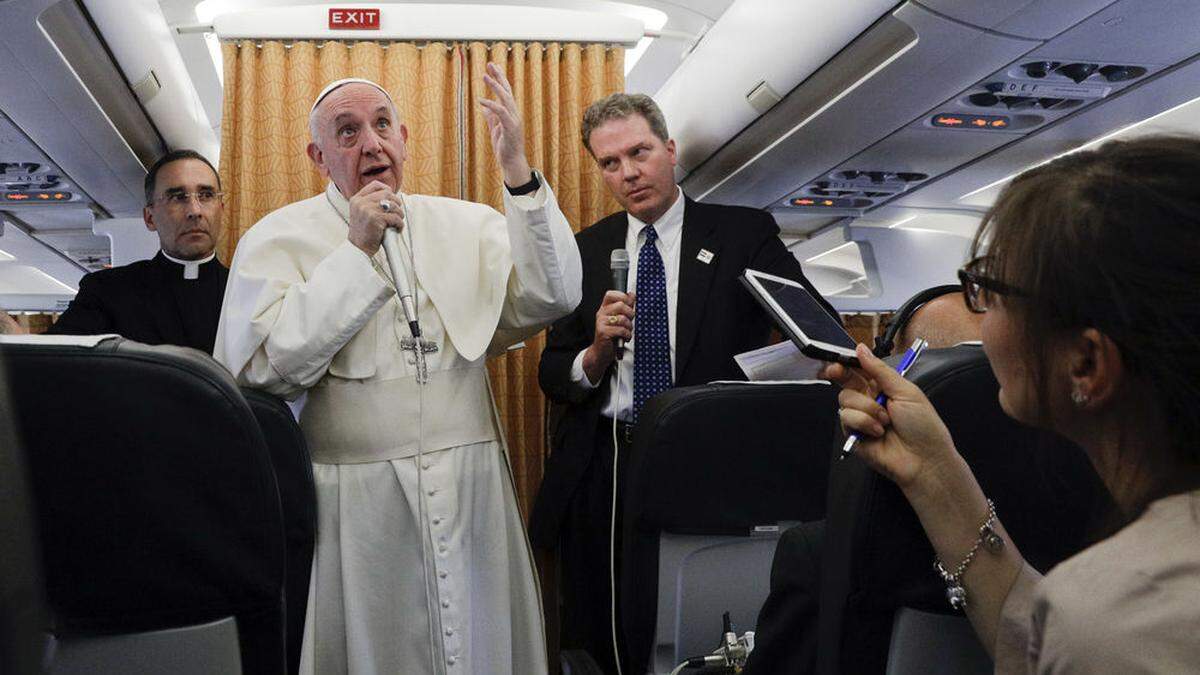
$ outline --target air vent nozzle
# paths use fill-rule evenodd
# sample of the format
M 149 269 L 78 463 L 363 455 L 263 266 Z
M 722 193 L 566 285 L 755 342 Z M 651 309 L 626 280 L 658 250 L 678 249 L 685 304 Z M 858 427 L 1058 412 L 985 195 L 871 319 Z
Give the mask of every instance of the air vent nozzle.
M 862 209 L 876 205 L 881 200 L 896 196 L 910 188 L 912 183 L 926 180 L 929 175 L 919 172 L 857 169 L 835 171 L 823 179 L 805 185 L 797 195 L 788 199 L 788 205 L 796 207 Z
M 1099 71 L 1100 75 L 1110 82 L 1122 82 L 1140 77 L 1147 72 L 1146 68 L 1138 66 L 1112 65 L 1100 67 Z
M 1051 61 L 1040 61 L 1026 64 L 1022 66 L 1023 69 L 1028 76 L 1032 78 L 1039 79 L 1045 78 L 1049 74 L 1059 67 L 1060 63 Z
M 1087 63 L 1072 63 L 1063 65 L 1056 69 L 1056 72 L 1065 76 L 1077 83 L 1081 83 L 1089 77 L 1100 68 L 1099 64 Z

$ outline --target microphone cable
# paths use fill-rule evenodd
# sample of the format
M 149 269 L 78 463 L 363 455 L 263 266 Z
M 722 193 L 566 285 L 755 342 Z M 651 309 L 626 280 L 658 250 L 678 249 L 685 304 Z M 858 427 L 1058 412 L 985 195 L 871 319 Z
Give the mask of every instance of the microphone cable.
M 621 391 L 621 369 L 618 363 L 616 370 L 616 391 L 612 431 L 613 447 L 613 472 L 610 529 L 610 602 L 612 643 L 614 659 L 618 675 L 623 675 L 621 665 L 618 640 L 617 615 L 617 590 L 615 570 L 615 546 L 617 503 L 619 453 L 617 426 L 618 428 L 617 414 Z
M 436 673 L 444 671 L 434 645 L 440 634 L 435 628 L 437 586 L 435 581 L 431 584 L 429 572 L 430 555 L 429 551 L 432 535 L 427 523 L 425 495 L 423 484 L 423 459 L 424 449 L 423 426 L 423 395 L 428 376 L 422 335 L 414 301 L 412 321 L 406 321 L 413 339 L 416 372 L 418 412 L 417 421 L 417 453 L 415 457 L 417 500 L 417 516 L 423 576 L 426 596 L 429 657 L 431 669 Z M 402 271 L 407 277 L 410 267 L 415 267 L 415 254 L 410 235 L 404 243 L 411 253 L 412 264 L 406 265 Z M 402 195 L 397 192 L 405 225 L 410 224 L 405 201 Z M 415 287 L 415 278 L 411 284 L 407 278 L 403 281 L 410 288 Z M 403 303 L 401 304 L 401 314 L 405 315 Z

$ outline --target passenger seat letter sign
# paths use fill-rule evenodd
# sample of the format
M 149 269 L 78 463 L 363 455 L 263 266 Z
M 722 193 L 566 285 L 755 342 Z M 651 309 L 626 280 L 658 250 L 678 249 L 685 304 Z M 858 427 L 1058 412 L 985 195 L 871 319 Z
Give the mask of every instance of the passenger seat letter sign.
M 352 8 L 334 8 L 328 9 L 328 29 L 333 30 L 380 30 L 380 9 Z

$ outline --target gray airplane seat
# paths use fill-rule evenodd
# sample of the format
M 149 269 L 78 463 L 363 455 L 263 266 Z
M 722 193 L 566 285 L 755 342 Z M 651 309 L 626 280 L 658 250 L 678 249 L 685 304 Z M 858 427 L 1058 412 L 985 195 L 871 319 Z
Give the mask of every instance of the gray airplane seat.
M 652 399 L 642 411 L 630 451 L 627 486 L 624 497 L 620 605 L 626 659 L 632 673 L 668 673 L 685 658 L 711 652 L 722 635 L 722 615 L 728 610 L 738 634 L 752 628 L 768 591 L 771 560 L 783 525 L 822 518 L 830 447 L 836 433 L 836 388 L 822 382 L 774 384 L 723 383 L 673 389 Z
M 186 348 L 144 345 L 114 337 L 29 337 L 0 341 L 30 480 L 30 491 L 43 554 L 43 578 L 56 650 L 50 673 L 239 672 L 281 674 L 286 670 L 284 604 L 285 542 L 279 495 L 272 466 L 258 423 L 229 373 L 205 354 Z
M 895 485 L 853 456 L 831 463 L 824 543 L 820 574 L 817 673 L 890 674 L 991 672 L 991 664 L 965 618 L 948 606 L 944 583 L 931 566 L 935 554 L 913 510 Z M 1000 519 L 1030 564 L 1043 572 L 1086 546 L 1099 532 L 1101 521 L 1112 509 L 1109 496 L 1082 450 L 1058 436 L 1022 426 L 1004 414 L 997 400 L 998 385 L 980 345 L 963 345 L 926 351 L 908 377 L 922 388 L 944 420 L 960 453 L 971 467 L 986 495 L 994 501 Z
M 316 532 L 316 499 L 311 460 L 303 434 L 288 406 L 279 398 L 258 390 L 242 388 L 242 392 L 262 431 L 273 465 L 281 502 L 287 546 L 286 553 L 285 605 L 286 609 L 288 666 L 291 673 L 298 672 Z

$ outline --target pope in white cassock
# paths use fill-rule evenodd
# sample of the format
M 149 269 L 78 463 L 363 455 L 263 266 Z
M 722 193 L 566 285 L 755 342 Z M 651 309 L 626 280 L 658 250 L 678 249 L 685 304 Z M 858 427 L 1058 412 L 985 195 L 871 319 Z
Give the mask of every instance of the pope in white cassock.
M 573 310 L 581 295 L 581 264 L 572 233 L 543 177 L 531 171 L 525 155 L 521 120 L 508 81 L 490 63 L 484 79 L 496 99 L 481 101 L 506 186 L 504 215 L 483 204 L 399 192 L 408 136 L 387 93 L 365 79 L 333 82 L 317 99 L 311 112 L 309 156 L 329 183 L 324 193 L 279 209 L 255 224 L 240 241 L 232 263 L 214 354 L 243 383 L 293 400 L 312 456 L 318 503 L 318 530 L 301 663 L 302 673 L 545 673 L 547 669 L 540 595 L 486 376 L 484 358 Z M 401 251 L 425 345 L 429 382 L 417 383 L 416 354 L 381 244 L 385 227 L 400 230 Z

